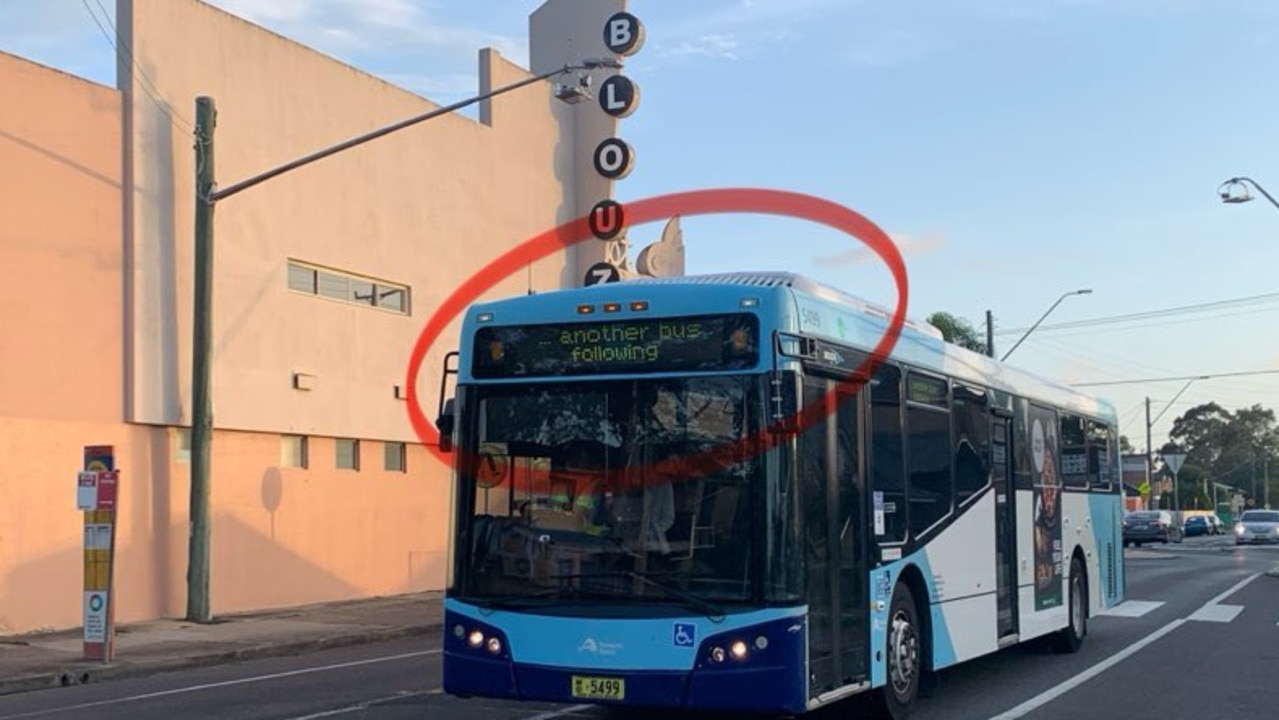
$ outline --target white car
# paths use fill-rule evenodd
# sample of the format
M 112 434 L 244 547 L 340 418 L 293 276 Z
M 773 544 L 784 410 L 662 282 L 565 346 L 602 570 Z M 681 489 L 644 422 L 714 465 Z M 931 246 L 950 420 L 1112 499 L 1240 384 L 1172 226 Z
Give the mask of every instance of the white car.
M 1279 511 L 1273 510 L 1246 510 L 1239 518 L 1235 527 L 1235 545 L 1250 544 L 1279 544 Z

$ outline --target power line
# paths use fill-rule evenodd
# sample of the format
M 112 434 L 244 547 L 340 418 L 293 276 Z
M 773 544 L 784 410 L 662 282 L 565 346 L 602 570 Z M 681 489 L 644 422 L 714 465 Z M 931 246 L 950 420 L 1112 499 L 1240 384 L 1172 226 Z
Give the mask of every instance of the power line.
M 1272 369 L 1268 370 L 1248 371 L 1200 375 L 1154 378 L 1135 379 L 1112 381 L 1073 383 L 1072 387 L 1085 387 L 1162 382 L 1211 379 L 1226 377 L 1232 377 L 1258 375 L 1279 374 L 1279 369 Z
M 1165 317 L 1182 314 L 1199 313 L 1245 305 L 1279 302 L 1279 292 L 1275 292 L 1226 300 L 1216 301 L 1141 312 L 1058 323 L 1040 326 L 1036 331 L 1041 332 L 1053 330 L 1092 327 L 1099 325 L 1129 322 Z M 995 331 L 995 335 L 1006 335 L 1024 333 L 1029 327 L 1001 329 Z
M 82 5 L 115 53 L 119 61 L 126 63 L 130 74 L 143 91 L 160 110 L 169 114 L 171 122 L 182 132 L 189 134 L 194 132 L 194 127 L 166 101 L 161 97 L 158 89 L 142 69 L 137 67 L 134 61 L 132 50 L 121 40 L 118 45 L 113 34 L 118 35 L 116 27 L 110 19 L 110 14 L 99 0 L 94 0 L 104 16 L 106 24 L 112 28 L 108 31 L 86 0 L 81 0 Z

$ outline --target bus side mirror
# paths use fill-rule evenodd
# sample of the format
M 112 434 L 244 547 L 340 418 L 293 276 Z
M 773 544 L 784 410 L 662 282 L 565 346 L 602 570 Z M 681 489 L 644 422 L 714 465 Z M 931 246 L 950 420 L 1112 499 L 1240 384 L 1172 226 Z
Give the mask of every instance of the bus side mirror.
M 770 386 L 769 408 L 770 412 L 769 426 L 772 432 L 786 436 L 797 434 L 800 422 L 800 413 L 799 400 L 801 396 L 801 379 L 799 373 L 790 370 L 773 372 L 769 380 Z
M 440 434 L 439 441 L 439 449 L 443 452 L 451 452 L 453 448 L 453 435 L 455 427 L 454 403 L 454 399 L 447 399 L 444 404 L 442 411 L 435 423 Z

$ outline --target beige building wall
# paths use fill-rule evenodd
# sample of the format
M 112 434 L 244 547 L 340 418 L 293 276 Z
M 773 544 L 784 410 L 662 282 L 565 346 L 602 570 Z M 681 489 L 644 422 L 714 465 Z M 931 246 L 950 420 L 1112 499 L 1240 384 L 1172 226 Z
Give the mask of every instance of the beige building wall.
M 325 146 L 437 107 L 430 102 L 195 0 L 117 0 L 121 44 L 135 55 L 120 62 L 118 91 L 0 54 L 0 258 L 0 596 L 0 633 L 78 626 L 82 618 L 82 514 L 75 510 L 74 483 L 84 445 L 113 444 L 122 474 L 116 568 L 117 619 L 121 622 L 184 613 L 188 525 L 188 462 L 194 176 L 192 123 L 197 95 L 216 100 L 215 170 L 222 188 Z M 411 347 L 438 303 L 469 276 L 508 248 L 576 214 L 576 153 L 561 135 L 569 109 L 543 83 L 504 95 L 479 110 L 480 122 L 460 115 L 441 117 L 291 173 L 219 202 L 215 213 L 213 517 L 212 606 L 215 613 L 443 587 L 450 474 L 415 439 L 402 397 Z M 290 260 L 411 288 L 410 312 L 398 313 L 289 290 Z M 488 293 L 496 297 L 579 284 L 576 269 L 564 254 L 542 260 Z M 418 389 L 427 416 L 434 418 L 442 356 L 457 344 L 457 322 L 423 365 Z M 481 88 L 499 87 L 530 76 L 492 51 L 480 52 Z M 282 451 L 282 434 L 307 436 L 306 467 L 292 467 Z M 337 469 L 337 438 L 359 439 L 359 469 Z M 387 442 L 406 444 L 404 470 L 383 468 Z M 310 390 L 294 388 L 294 373 L 310 377 Z

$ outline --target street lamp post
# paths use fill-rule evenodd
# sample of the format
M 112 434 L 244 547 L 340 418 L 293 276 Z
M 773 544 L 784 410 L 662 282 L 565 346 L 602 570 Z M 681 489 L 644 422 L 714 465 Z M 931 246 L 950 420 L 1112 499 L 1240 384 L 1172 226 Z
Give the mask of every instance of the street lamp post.
M 1004 355 L 1001 359 L 1001 362 L 1006 360 L 1020 345 L 1053 311 L 1065 298 L 1074 295 L 1092 294 L 1092 289 L 1081 289 L 1065 293 L 1052 304 L 1048 309 Z
M 593 58 L 570 64 L 407 119 L 350 139 L 269 170 L 219 190 L 214 179 L 213 131 L 217 121 L 214 98 L 203 96 L 196 98 L 195 156 L 196 162 L 196 185 L 193 321 L 190 500 L 190 527 L 187 585 L 187 620 L 207 623 L 211 618 L 209 595 L 210 523 L 209 519 L 212 416 L 210 392 L 211 382 L 213 247 L 213 212 L 215 203 L 275 177 L 384 136 L 526 86 L 571 72 L 622 68 L 622 63 L 614 58 Z M 571 103 L 584 99 L 590 78 L 585 75 L 578 86 L 557 88 L 556 97 Z
M 1249 193 L 1247 188 L 1250 184 L 1277 208 L 1279 208 L 1279 202 L 1255 181 L 1247 177 L 1233 177 L 1221 184 L 1218 189 L 1218 193 L 1223 203 L 1230 204 L 1240 204 L 1248 202 L 1254 199 Z

